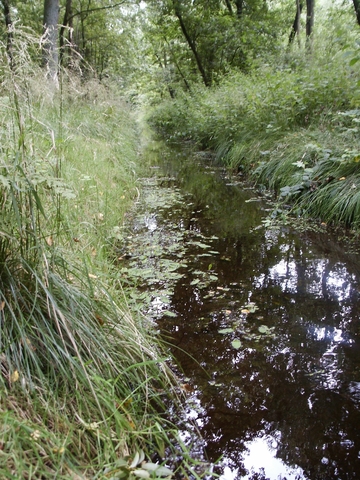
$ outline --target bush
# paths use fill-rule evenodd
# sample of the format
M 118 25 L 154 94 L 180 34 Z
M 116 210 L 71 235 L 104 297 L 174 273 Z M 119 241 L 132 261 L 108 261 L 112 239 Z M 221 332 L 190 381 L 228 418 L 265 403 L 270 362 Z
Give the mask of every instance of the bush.
M 263 187 L 274 189 L 280 202 L 296 201 L 297 212 L 309 214 L 328 222 L 357 225 L 358 195 L 348 198 L 346 184 L 355 193 L 358 185 L 357 160 L 359 145 L 357 137 L 359 116 L 357 108 L 359 103 L 358 87 L 354 79 L 360 65 L 353 61 L 349 63 L 344 56 L 334 51 L 331 60 L 322 57 L 324 46 L 311 56 L 296 57 L 296 62 L 292 61 L 292 55 L 288 53 L 271 64 L 260 67 L 249 75 L 234 73 L 223 80 L 220 86 L 210 89 L 200 88 L 187 97 L 180 97 L 174 102 L 167 102 L 154 109 L 150 116 L 150 123 L 171 141 L 187 138 L 200 147 L 215 150 L 218 159 L 234 171 L 241 170 Z M 347 178 L 341 184 L 327 183 L 326 178 Z M 167 123 L 162 124 L 164 117 Z

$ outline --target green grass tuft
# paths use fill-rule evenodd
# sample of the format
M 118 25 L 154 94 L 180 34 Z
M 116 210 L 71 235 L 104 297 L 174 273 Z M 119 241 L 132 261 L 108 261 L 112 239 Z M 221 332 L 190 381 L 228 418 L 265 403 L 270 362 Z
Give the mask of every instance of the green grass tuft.
M 118 474 L 123 478 L 133 478 L 141 459 L 172 462 L 171 458 L 188 451 L 177 440 L 176 428 L 165 415 L 168 401 L 180 407 L 178 381 L 168 366 L 162 347 L 146 320 L 131 312 L 124 296 L 118 274 L 111 260 L 116 244 L 122 241 L 122 226 L 124 215 L 138 194 L 136 180 L 139 167 L 136 122 L 131 110 L 110 87 L 95 82 L 84 84 L 63 72 L 59 91 L 48 85 L 41 71 L 34 66 L 30 54 L 35 48 L 32 38 L 20 33 L 14 40 L 15 71 L 8 67 L 5 45 L 0 45 L 3 80 L 0 86 L 0 111 L 2 120 L 0 156 L 0 201 L 2 212 L 0 226 L 0 478 L 108 478 Z

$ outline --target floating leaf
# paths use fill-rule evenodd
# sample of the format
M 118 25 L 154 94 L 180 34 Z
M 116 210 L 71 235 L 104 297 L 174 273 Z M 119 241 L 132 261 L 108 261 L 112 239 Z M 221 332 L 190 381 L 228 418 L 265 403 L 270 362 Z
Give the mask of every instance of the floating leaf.
M 253 302 L 249 302 L 246 306 L 245 304 L 245 309 L 247 309 L 249 313 L 254 313 L 257 309 L 258 311 L 258 309 L 257 305 Z M 244 311 L 243 313 L 245 313 Z
M 218 330 L 218 333 L 222 334 L 233 333 L 234 329 L 233 331 L 233 328 L 226 328 Z
M 209 246 L 209 245 L 199 242 L 195 241 L 191 242 L 188 242 L 199 247 L 203 249 L 211 248 Z
M 185 383 L 181 385 L 182 390 L 183 390 L 188 393 L 193 392 L 193 388 L 189 383 Z
M 177 314 L 168 310 L 166 310 L 162 312 L 163 314 L 164 315 L 170 317 L 177 317 Z
M 240 340 L 238 339 L 234 339 L 231 343 L 233 347 L 233 348 L 238 349 L 240 348 L 242 344 Z
M 258 331 L 263 334 L 266 334 L 270 332 L 270 328 L 265 325 L 261 325 L 260 327 L 259 325 Z

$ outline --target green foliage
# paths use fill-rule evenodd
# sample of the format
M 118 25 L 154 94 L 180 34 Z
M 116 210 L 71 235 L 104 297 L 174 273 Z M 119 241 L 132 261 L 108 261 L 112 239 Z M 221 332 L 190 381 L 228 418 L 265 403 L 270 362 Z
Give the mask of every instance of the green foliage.
M 0 89 L 1 132 L 0 163 L 0 200 L 2 212 L 0 223 L 0 418 L 1 478 L 102 478 L 115 469 L 120 478 L 160 478 L 171 474 L 164 464 L 176 449 L 186 452 L 186 448 L 178 443 L 176 430 L 164 415 L 166 401 L 179 402 L 176 392 L 177 381 L 162 357 L 162 348 L 144 320 L 131 313 L 108 255 L 120 237 L 113 237 L 136 193 L 137 139 L 135 123 L 130 110 L 109 86 L 105 88 L 95 82 L 84 84 L 62 73 L 59 92 L 45 82 L 42 73 L 32 63 L 23 35 L 17 34 L 13 46 L 15 69 L 9 69 L 5 45 L 0 45 L 0 66 L 2 73 Z M 149 461 L 154 454 L 160 460 L 159 464 Z M 147 461 L 140 461 L 140 451 L 144 451 Z
M 359 182 L 358 163 L 360 145 L 358 140 L 359 100 L 357 80 L 359 71 L 359 63 L 349 60 L 353 55 L 344 55 L 344 51 L 354 40 L 352 33 L 347 34 L 336 23 L 331 30 L 339 35 L 337 44 L 332 39 L 315 42 L 312 57 L 289 52 L 258 68 L 249 74 L 235 73 L 226 77 L 217 88 L 207 89 L 199 87 L 189 95 L 177 95 L 174 101 L 163 102 L 150 113 L 149 122 L 160 134 L 166 136 L 170 141 L 191 140 L 203 148 L 209 148 L 216 151 L 218 160 L 224 162 L 230 169 L 248 174 L 260 187 L 274 190 L 280 203 L 292 203 L 297 214 L 307 214 L 320 219 L 324 222 L 344 223 L 358 227 L 359 199 L 357 194 Z M 327 55 L 332 54 L 331 63 Z
M 276 52 L 280 45 L 291 21 L 284 17 L 284 11 L 290 13 L 287 8 L 288 2 L 283 5 L 273 5 L 255 0 L 244 3 L 241 13 L 236 11 L 236 3 L 230 1 L 226 3 L 218 0 L 194 2 L 186 0 L 178 0 L 166 2 L 147 2 L 147 23 L 145 27 L 145 34 L 149 44 L 149 53 L 157 64 L 171 96 L 183 89 L 187 91 L 200 81 L 208 86 L 218 81 L 233 68 L 249 71 L 259 57 Z M 156 89 L 161 89 L 162 85 L 156 85 Z

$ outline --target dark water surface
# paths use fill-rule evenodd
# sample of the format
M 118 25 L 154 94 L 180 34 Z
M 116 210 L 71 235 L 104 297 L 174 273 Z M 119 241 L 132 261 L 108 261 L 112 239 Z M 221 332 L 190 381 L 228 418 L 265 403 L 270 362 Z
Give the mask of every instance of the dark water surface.
M 179 152 L 165 152 L 162 159 L 154 159 L 152 174 L 142 180 L 142 196 L 130 222 L 131 229 L 125 252 L 132 258 L 122 272 L 124 279 L 136 279 L 139 289 L 134 295 L 135 304 L 141 298 L 147 306 L 147 313 L 155 320 L 161 331 L 176 347 L 173 351 L 193 391 L 189 393 L 188 416 L 196 422 L 205 441 L 206 453 L 211 462 L 223 457 L 215 471 L 224 479 L 360 479 L 360 336 L 359 301 L 360 259 L 358 254 L 347 252 L 347 247 L 325 233 L 306 231 L 299 233 L 288 227 L 265 229 L 262 222 L 266 213 L 266 206 L 252 191 L 226 177 L 200 154 L 188 158 Z

